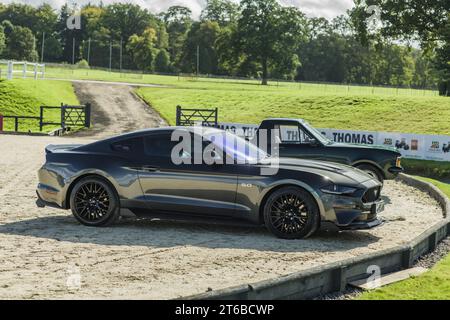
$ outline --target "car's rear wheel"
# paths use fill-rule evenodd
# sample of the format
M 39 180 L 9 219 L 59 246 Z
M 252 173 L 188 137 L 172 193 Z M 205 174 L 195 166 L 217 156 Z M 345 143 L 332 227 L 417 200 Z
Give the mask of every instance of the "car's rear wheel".
M 74 187 L 71 194 L 70 201 L 71 209 L 74 216 L 80 223 L 87 226 L 102 227 L 111 225 L 116 221 L 120 214 L 120 209 L 119 200 L 116 192 L 112 186 L 106 181 L 100 178 L 94 177 L 87 177 L 80 180 Z
M 267 229 L 273 233 L 277 237 L 285 239 L 303 239 L 312 235 L 318 229 L 320 222 L 320 215 L 318 207 L 315 200 L 310 193 L 302 189 L 295 187 L 284 187 L 277 190 L 270 195 L 265 204 L 264 209 L 264 219 Z
M 357 168 L 365 172 L 374 178 L 382 183 L 384 182 L 384 179 L 380 171 L 375 167 L 371 165 L 365 164 L 361 164 L 363 165 L 358 165 Z

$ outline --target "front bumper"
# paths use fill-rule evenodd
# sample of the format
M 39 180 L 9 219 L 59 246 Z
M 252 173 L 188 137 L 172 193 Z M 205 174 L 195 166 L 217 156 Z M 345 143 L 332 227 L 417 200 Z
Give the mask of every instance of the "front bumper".
M 322 217 L 322 221 L 331 222 L 340 228 L 345 230 L 366 229 L 372 228 L 378 226 L 383 222 L 377 217 L 384 209 L 385 204 L 381 196 L 381 184 L 377 181 L 372 179 L 363 183 L 363 187 L 357 190 L 354 194 L 348 195 L 335 195 L 322 193 L 321 197 L 325 213 Z
M 396 175 L 400 173 L 404 172 L 404 168 L 395 166 L 388 168 L 388 172 L 391 174 Z
M 377 219 L 378 214 L 384 210 L 384 201 L 380 199 L 376 201 L 368 203 L 363 203 L 359 200 L 352 198 L 350 199 L 346 199 L 345 203 L 340 199 L 334 204 L 333 208 L 335 212 L 336 218 L 335 224 L 340 228 L 353 229 L 357 228 L 360 229 L 365 229 L 374 227 L 379 225 L 381 223 L 374 223 Z
M 358 230 L 371 229 L 378 226 L 382 225 L 384 222 L 383 220 L 376 218 L 376 219 L 369 221 L 363 222 L 365 221 L 360 221 L 352 223 L 349 225 L 340 227 L 340 229 L 345 230 Z

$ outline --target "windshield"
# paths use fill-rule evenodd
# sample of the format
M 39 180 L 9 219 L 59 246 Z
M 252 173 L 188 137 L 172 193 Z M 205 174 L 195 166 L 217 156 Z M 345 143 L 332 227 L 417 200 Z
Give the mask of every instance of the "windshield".
M 216 130 L 208 131 L 203 135 L 203 139 L 211 142 L 220 149 L 224 151 L 230 157 L 241 162 L 249 163 L 257 161 L 268 157 L 268 154 L 253 144 L 238 136 L 229 132 Z
M 332 144 L 333 142 L 322 134 L 320 131 L 313 127 L 308 123 L 307 122 L 303 122 L 303 126 L 313 135 L 313 139 L 314 138 L 323 144 L 326 145 Z

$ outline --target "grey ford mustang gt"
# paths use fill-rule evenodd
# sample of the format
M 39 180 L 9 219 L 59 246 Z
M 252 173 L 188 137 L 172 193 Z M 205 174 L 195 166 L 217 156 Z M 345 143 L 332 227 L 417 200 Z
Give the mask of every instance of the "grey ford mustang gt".
M 349 166 L 325 162 L 283 158 L 273 159 L 257 147 L 230 133 L 215 129 L 203 129 L 200 133 L 193 128 L 170 127 L 135 132 L 84 145 L 51 145 L 46 147 L 46 162 L 38 172 L 37 205 L 70 209 L 77 220 L 85 226 L 109 226 L 121 216 L 121 209 L 128 209 L 138 216 L 165 219 L 190 219 L 195 218 L 219 220 L 231 219 L 246 224 L 264 224 L 272 233 L 281 238 L 290 239 L 306 238 L 314 233 L 322 222 L 331 222 L 343 229 L 364 229 L 374 227 L 382 223 L 376 216 L 385 207 L 380 197 L 382 184 L 366 173 Z M 191 143 L 199 148 L 180 148 L 180 138 L 174 139 L 174 132 L 188 137 Z M 199 152 L 203 156 L 209 152 L 214 161 L 196 157 Z

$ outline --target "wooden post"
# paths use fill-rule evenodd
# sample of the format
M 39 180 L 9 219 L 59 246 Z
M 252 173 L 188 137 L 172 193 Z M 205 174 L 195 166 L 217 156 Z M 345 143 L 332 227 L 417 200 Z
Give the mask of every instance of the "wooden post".
M 13 78 L 13 63 L 12 61 L 8 61 L 8 65 L 7 78 L 8 80 L 12 80 Z
M 3 118 L 4 120 L 3 115 L 0 114 L 0 132 L 4 131 L 3 130 Z
M 218 109 L 216 106 L 215 111 L 215 127 L 218 127 Z
M 182 106 L 178 105 L 176 111 L 176 126 L 180 126 L 181 124 L 181 107 Z
M 90 103 L 86 103 L 85 110 L 85 126 L 86 128 L 90 128 L 91 114 L 91 105 Z
M 40 106 L 40 121 L 39 123 L 40 131 L 44 130 L 43 129 L 43 113 L 44 107 L 42 106 Z
M 15 118 L 15 132 L 18 132 L 19 127 L 19 123 L 17 115 Z
M 61 104 L 61 127 L 64 128 L 65 128 L 65 106 L 62 102 Z

